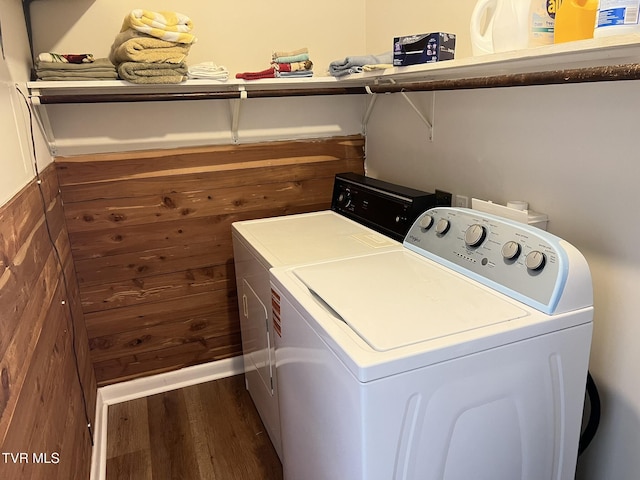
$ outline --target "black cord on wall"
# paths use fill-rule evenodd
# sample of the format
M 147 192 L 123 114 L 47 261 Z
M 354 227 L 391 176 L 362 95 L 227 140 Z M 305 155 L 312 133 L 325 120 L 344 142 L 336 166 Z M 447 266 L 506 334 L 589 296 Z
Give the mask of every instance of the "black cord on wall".
M 28 101 L 24 94 L 16 84 L 16 89 L 23 99 L 29 114 L 29 129 L 34 168 L 35 173 L 40 196 L 42 203 L 46 230 L 57 262 L 59 266 L 63 282 L 65 296 L 68 300 L 70 297 L 67 277 L 62 259 L 52 234 L 47 214 L 47 206 L 37 161 L 33 121 L 33 114 Z M 86 423 L 90 437 L 91 445 L 94 445 L 93 431 L 89 414 L 85 391 L 80 370 L 78 355 L 76 345 L 76 322 L 70 302 L 69 300 L 62 302 L 68 309 L 71 334 L 71 339 L 75 370 L 77 379 L 81 392 Z M 57 193 L 60 194 L 59 188 Z
M 589 371 L 587 375 L 586 391 L 587 397 L 589 400 L 590 414 L 586 425 L 580 437 L 579 448 L 578 454 L 582 455 L 593 439 L 595 435 L 599 425 L 601 413 L 601 407 L 599 394 L 595 383 Z

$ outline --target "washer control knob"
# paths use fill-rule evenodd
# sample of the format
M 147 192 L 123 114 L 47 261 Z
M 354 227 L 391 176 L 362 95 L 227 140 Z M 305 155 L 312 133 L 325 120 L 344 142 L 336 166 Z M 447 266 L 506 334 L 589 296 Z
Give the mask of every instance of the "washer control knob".
M 513 260 L 517 259 L 521 252 L 521 248 L 520 244 L 515 241 L 507 241 L 502 247 L 501 251 L 503 258 L 509 260 Z
M 525 264 L 528 269 L 534 271 L 538 271 L 544 268 L 546 262 L 546 258 L 545 254 L 537 250 L 533 250 L 526 255 L 525 260 Z
M 339 193 L 338 197 L 337 198 L 337 203 L 343 205 L 344 207 L 348 207 L 350 205 L 351 201 L 351 193 L 348 189 L 344 191 Z
M 423 229 L 427 230 L 433 226 L 434 220 L 432 216 L 430 215 L 424 215 L 420 220 L 419 222 L 419 226 Z
M 469 227 L 468 227 L 465 233 L 465 244 L 471 247 L 476 247 L 480 245 L 484 241 L 486 237 L 486 231 L 485 227 L 479 224 L 473 224 Z
M 436 224 L 435 230 L 437 234 L 443 235 L 447 233 L 450 227 L 450 223 L 448 219 L 441 218 Z

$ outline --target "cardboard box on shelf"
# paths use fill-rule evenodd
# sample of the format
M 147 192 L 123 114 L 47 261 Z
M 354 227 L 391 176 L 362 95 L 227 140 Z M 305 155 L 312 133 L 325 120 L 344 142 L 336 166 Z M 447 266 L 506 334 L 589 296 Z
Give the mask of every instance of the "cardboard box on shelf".
M 454 59 L 456 37 L 455 34 L 437 32 L 398 37 L 394 38 L 393 61 L 393 66 L 403 66 L 447 60 Z

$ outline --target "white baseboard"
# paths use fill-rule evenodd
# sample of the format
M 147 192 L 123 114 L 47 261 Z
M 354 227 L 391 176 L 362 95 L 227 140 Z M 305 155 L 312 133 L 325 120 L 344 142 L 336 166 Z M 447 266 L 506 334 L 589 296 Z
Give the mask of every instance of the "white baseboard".
M 94 439 L 94 443 L 92 451 L 91 471 L 90 480 L 106 480 L 106 465 L 108 408 L 111 405 L 168 391 L 235 375 L 243 373 L 244 369 L 242 355 L 231 358 L 185 368 L 179 370 L 119 383 L 99 388 L 97 394 Z

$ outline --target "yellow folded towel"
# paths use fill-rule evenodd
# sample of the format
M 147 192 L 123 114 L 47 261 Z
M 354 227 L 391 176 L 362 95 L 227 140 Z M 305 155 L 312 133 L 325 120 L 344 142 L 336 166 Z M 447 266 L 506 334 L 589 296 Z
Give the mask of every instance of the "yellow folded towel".
M 129 29 L 133 29 L 160 39 L 173 42 L 190 44 L 196 40 L 195 36 L 189 33 L 192 29 L 192 23 L 189 17 L 180 13 L 174 12 L 155 12 L 142 9 L 134 9 L 125 18 L 122 25 L 121 32 Z
M 131 29 L 129 29 L 118 34 L 115 39 L 110 51 L 109 58 L 114 65 L 118 65 L 125 62 L 169 63 L 176 64 L 182 63 L 187 56 L 191 45 L 166 41 Z

